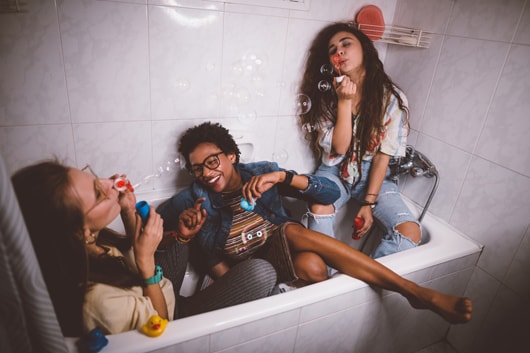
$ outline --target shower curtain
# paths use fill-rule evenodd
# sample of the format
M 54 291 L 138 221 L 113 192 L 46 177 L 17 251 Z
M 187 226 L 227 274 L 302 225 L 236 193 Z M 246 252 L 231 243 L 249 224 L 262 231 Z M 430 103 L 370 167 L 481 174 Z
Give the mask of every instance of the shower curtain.
M 3 158 L 0 154 L 0 321 L 0 352 L 37 352 L 66 353 L 67 349 L 35 255 L 13 188 L 4 163 Z

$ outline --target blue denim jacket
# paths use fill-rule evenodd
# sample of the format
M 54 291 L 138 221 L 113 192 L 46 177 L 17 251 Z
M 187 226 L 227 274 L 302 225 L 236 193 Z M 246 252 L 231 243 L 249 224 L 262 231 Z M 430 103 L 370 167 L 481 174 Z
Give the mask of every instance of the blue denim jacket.
M 194 180 L 192 185 L 173 196 L 158 207 L 157 211 L 164 220 L 164 230 L 173 230 L 177 228 L 179 214 L 189 208 L 194 207 L 195 200 L 202 197 L 206 199 L 202 204 L 208 215 L 206 220 L 196 237 L 208 258 L 208 267 L 212 267 L 222 260 L 224 246 L 232 224 L 232 210 L 225 203 L 220 193 L 212 192 Z M 264 218 L 277 225 L 290 221 L 298 222 L 288 216 L 281 202 L 281 196 L 289 196 L 311 202 L 330 204 L 337 200 L 340 195 L 340 191 L 337 185 L 327 178 L 313 175 L 306 175 L 310 181 L 306 190 L 298 190 L 289 186 L 277 184 L 262 195 L 256 202 L 254 211 Z M 239 163 L 235 168 L 240 172 L 244 184 L 254 175 L 260 175 L 275 171 L 285 171 L 274 162 Z

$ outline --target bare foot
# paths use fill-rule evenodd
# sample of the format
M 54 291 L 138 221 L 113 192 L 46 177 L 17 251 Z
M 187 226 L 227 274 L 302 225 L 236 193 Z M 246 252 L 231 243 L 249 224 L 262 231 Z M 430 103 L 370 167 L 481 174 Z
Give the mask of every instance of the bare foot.
M 428 309 L 436 313 L 451 324 L 465 323 L 471 320 L 472 312 L 472 302 L 470 298 L 460 297 L 444 294 L 428 288 L 421 288 L 419 298 L 407 298 L 412 307 L 419 309 Z

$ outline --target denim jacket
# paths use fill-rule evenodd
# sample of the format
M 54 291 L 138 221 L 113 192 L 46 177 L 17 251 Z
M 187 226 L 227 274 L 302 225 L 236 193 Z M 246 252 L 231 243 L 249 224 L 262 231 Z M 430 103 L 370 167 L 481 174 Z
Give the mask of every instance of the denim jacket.
M 201 229 L 195 237 L 199 242 L 202 249 L 208 258 L 208 267 L 212 267 L 221 261 L 223 257 L 223 251 L 232 223 L 232 209 L 226 205 L 221 194 L 208 190 L 195 180 L 191 186 L 176 194 L 158 207 L 157 211 L 164 220 L 164 230 L 175 230 L 178 226 L 178 218 L 181 212 L 194 206 L 195 200 L 204 197 L 205 201 L 201 205 L 207 212 L 208 216 Z M 306 175 L 310 181 L 306 190 L 299 190 L 283 184 L 276 184 L 256 200 L 254 211 L 262 217 L 277 225 L 290 221 L 296 222 L 298 221 L 289 217 L 281 201 L 281 196 L 289 196 L 315 203 L 330 204 L 337 200 L 340 195 L 340 191 L 337 185 L 327 178 L 313 175 Z M 285 171 L 274 162 L 241 163 L 235 166 L 241 175 L 244 184 L 253 176 L 264 174 L 275 171 Z

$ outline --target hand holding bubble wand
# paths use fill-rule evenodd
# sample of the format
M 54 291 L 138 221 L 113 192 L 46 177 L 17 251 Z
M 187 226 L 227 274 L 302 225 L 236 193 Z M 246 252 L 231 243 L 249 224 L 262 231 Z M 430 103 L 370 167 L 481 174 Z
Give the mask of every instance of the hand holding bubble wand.
M 341 72 L 340 67 L 340 63 L 341 59 L 340 54 L 337 53 L 332 56 L 332 60 L 337 71 L 339 76 L 336 78 L 336 82 L 339 84 L 341 83 L 344 77 Z

